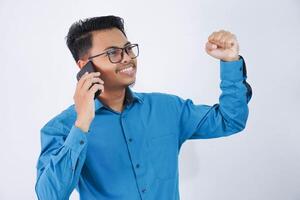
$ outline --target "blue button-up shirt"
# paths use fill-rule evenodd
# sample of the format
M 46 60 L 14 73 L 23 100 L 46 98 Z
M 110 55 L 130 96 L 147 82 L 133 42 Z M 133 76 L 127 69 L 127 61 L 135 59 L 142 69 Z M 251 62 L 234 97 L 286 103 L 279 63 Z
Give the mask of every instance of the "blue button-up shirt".
M 96 98 L 95 103 L 95 117 L 90 126 L 89 133 L 85 133 L 75 126 L 76 114 L 74 104 L 49 121 L 41 130 L 41 152 L 37 166 L 36 194 L 40 200 L 67 200 L 75 187 L 79 192 L 81 200 L 179 200 L 178 173 L 178 155 L 182 144 L 189 139 L 202 139 L 222 137 L 231 135 L 244 129 L 248 116 L 248 103 L 252 95 L 251 87 L 246 81 L 246 68 L 243 58 L 237 61 L 227 62 L 220 61 L 221 94 L 219 99 L 219 103 L 212 106 L 206 105 L 196 105 L 189 99 L 185 100 L 174 95 L 159 93 L 136 93 L 127 88 L 126 93 L 124 110 L 120 113 L 113 110 L 103 104 Z

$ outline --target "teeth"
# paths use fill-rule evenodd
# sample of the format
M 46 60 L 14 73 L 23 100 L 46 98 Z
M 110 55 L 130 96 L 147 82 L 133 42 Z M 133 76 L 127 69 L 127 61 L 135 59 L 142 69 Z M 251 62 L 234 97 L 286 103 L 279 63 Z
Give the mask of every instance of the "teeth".
M 129 67 L 128 67 L 124 69 L 120 70 L 120 72 L 128 72 L 133 70 L 133 67 L 131 66 Z

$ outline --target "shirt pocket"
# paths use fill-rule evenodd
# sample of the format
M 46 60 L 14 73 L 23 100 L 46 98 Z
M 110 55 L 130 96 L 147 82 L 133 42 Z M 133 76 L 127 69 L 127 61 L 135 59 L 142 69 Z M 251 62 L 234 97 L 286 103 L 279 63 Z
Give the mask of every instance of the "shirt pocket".
M 150 161 L 151 165 L 153 168 L 157 178 L 163 180 L 175 178 L 177 174 L 178 168 L 178 140 L 175 134 L 166 134 L 168 135 L 158 136 L 160 137 L 151 138 L 149 143 L 150 149 Z

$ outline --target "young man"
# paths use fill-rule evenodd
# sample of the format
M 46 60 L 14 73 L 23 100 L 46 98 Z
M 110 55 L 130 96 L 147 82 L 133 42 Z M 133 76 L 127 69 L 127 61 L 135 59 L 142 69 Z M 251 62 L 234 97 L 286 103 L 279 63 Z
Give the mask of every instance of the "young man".
M 98 72 L 86 74 L 77 83 L 74 99 L 75 103 L 47 123 L 41 130 L 41 145 L 42 149 L 37 166 L 37 175 L 36 192 L 39 200 L 63 200 L 68 199 L 75 186 L 82 200 L 175 200 L 179 200 L 178 179 L 178 155 L 182 144 L 189 139 L 202 139 L 228 136 L 241 131 L 245 128 L 248 115 L 248 103 L 252 95 L 251 87 L 246 81 L 246 67 L 243 59 L 239 54 L 238 43 L 235 36 L 229 32 L 222 30 L 211 34 L 206 45 L 206 53 L 220 60 L 222 94 L 220 98 L 220 103 L 212 106 L 204 105 L 194 105 L 191 100 L 184 100 L 178 96 L 159 93 L 135 93 L 128 87 L 135 83 L 137 67 L 138 45 L 130 42 L 126 36 L 121 18 L 114 16 L 105 16 L 87 19 L 73 24 L 69 30 L 67 37 L 67 44 L 79 68 L 83 67 L 87 62 L 91 61 Z M 95 92 L 99 90 L 103 92 L 94 100 Z

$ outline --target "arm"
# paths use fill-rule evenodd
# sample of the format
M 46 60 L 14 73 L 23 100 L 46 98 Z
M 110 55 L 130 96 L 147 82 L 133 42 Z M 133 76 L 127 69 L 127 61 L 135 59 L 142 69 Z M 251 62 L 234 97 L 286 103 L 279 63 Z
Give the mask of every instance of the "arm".
M 87 138 L 85 133 L 89 130 L 89 127 L 95 115 L 95 109 L 94 98 L 96 91 L 104 89 L 102 80 L 98 76 L 101 74 L 97 72 L 96 73 L 84 74 L 78 82 L 74 96 L 76 113 L 76 117 L 67 116 L 62 114 L 52 120 L 45 126 L 41 129 L 41 142 L 42 150 L 38 161 L 37 170 L 37 180 L 35 189 L 38 197 L 41 200 L 55 200 L 68 199 L 71 193 L 77 184 L 79 179 L 82 167 L 85 161 L 87 148 Z M 82 62 L 80 67 L 85 66 Z M 92 85 L 92 83 L 100 83 Z
M 180 129 L 180 140 L 181 144 L 187 139 L 213 138 L 231 135 L 244 129 L 245 127 L 248 116 L 248 107 L 247 105 L 251 98 L 252 94 L 252 90 L 249 84 L 246 82 L 247 74 L 246 66 L 243 58 L 239 54 L 239 45 L 235 35 L 223 30 L 212 33 L 208 38 L 205 50 L 211 56 L 220 60 L 220 74 L 221 82 L 220 86 L 222 93 L 219 99 L 219 103 L 212 106 L 204 105 L 194 105 L 191 100 L 180 100 L 180 117 L 179 121 Z
M 43 200 L 55 200 L 68 199 L 71 193 L 77 184 L 79 179 L 82 167 L 85 161 L 87 145 L 87 141 L 86 134 L 82 132 L 78 127 L 73 126 L 68 134 L 64 133 L 63 128 L 54 123 L 50 125 L 49 124 L 42 128 L 41 133 L 41 143 L 42 149 L 37 166 L 37 180 L 35 188 L 38 199 Z
M 228 136 L 238 132 L 245 128 L 248 115 L 248 102 L 250 101 L 252 94 L 252 90 L 250 86 L 246 81 L 247 76 L 246 73 L 246 66 L 242 56 L 240 60 L 228 62 L 220 61 L 221 73 L 221 82 L 220 86 L 222 93 L 219 99 L 219 103 L 212 106 L 204 105 L 196 105 L 190 100 L 179 100 L 180 110 L 179 120 L 180 130 L 180 138 L 181 144 L 187 139 L 204 139 Z

